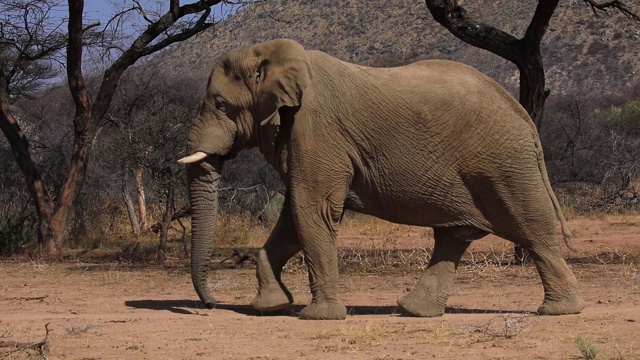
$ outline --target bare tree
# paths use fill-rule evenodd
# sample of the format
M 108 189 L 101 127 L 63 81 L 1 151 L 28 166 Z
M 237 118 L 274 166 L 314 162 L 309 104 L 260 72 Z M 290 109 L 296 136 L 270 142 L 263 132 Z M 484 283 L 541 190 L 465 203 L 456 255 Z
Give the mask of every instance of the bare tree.
M 183 182 L 184 168 L 175 162 L 175 155 L 181 152 L 186 138 L 186 129 L 195 113 L 198 101 L 190 91 L 194 80 L 184 76 L 177 78 L 158 75 L 158 70 L 152 65 L 144 69 L 140 69 L 127 75 L 126 85 L 120 87 L 108 117 L 120 131 L 121 137 L 113 139 L 112 144 L 103 144 L 111 149 L 106 151 L 126 168 L 125 178 L 132 172 L 137 178 L 135 187 L 140 199 L 140 189 L 145 181 L 151 195 L 155 194 L 160 202 L 164 202 L 162 220 L 153 230 L 160 233 L 159 250 L 165 250 L 171 221 L 175 220 L 176 203 L 186 203 L 186 188 Z M 138 209 L 142 208 L 139 201 Z
M 104 72 L 96 93 L 92 95 L 86 83 L 83 68 L 83 54 L 87 45 L 106 39 L 106 31 L 99 31 L 100 24 L 84 22 L 84 0 L 68 0 L 68 18 L 57 19 L 51 10 L 60 5 L 54 0 L 2 0 L 4 18 L 0 28 L 0 43 L 3 56 L 10 52 L 12 61 L 3 60 L 0 69 L 0 126 L 10 145 L 15 158 L 24 176 L 37 210 L 39 220 L 38 237 L 40 255 L 49 258 L 60 257 L 63 239 L 73 203 L 81 190 L 86 173 L 91 146 L 96 137 L 102 121 L 109 108 L 114 93 L 123 72 L 141 58 L 154 53 L 174 43 L 185 40 L 212 26 L 211 7 L 224 2 L 223 0 L 201 0 L 180 6 L 180 0 L 168 0 L 168 11 L 155 17 L 149 15 L 136 1 L 130 9 L 125 9 L 117 14 L 109 21 L 108 26 L 125 13 L 135 11 L 141 15 L 146 26 Z M 68 86 L 74 100 L 75 110 L 73 121 L 73 145 L 68 175 L 60 190 L 55 196 L 51 195 L 32 153 L 31 145 L 13 113 L 10 105 L 12 82 L 19 71 L 36 62 L 53 61 L 62 49 L 67 49 L 64 58 Z M 103 48 L 113 51 L 118 48 L 115 44 L 103 44 Z M 68 25 L 65 32 L 64 23 Z

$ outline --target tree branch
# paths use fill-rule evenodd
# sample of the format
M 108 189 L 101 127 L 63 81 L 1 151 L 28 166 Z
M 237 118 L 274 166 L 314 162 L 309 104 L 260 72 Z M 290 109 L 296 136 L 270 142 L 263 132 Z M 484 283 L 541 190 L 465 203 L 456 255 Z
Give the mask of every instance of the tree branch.
M 90 100 L 86 88 L 82 72 L 83 32 L 83 16 L 84 0 L 69 0 L 69 13 L 68 36 L 69 36 L 67 50 L 67 74 L 69 87 L 76 107 L 76 113 L 74 117 L 74 126 L 77 135 L 80 132 L 86 132 L 87 128 L 87 123 L 81 119 L 87 116 L 90 110 Z
M 518 63 L 518 54 L 511 51 L 520 41 L 513 36 L 505 32 L 483 23 L 477 21 L 469 16 L 466 10 L 458 4 L 456 0 L 426 0 L 426 4 L 434 19 L 450 31 L 454 36 L 471 45 L 491 52 L 514 63 Z
M 523 47 L 527 48 L 531 48 L 532 46 L 539 47 L 543 37 L 547 29 L 550 19 L 555 11 L 559 0 L 539 0 L 533 17 L 528 27 L 522 40 L 523 42 Z
M 21 350 L 35 350 L 39 352 L 43 357 L 43 358 L 47 358 L 48 348 L 48 335 L 50 331 L 48 327 L 49 323 L 45 324 L 45 332 L 46 330 L 45 336 L 42 340 L 35 342 L 28 342 L 6 341 L 0 341 L 0 347 L 10 347 L 15 348 Z
M 149 45 L 158 37 L 172 26 L 182 17 L 204 11 L 207 15 L 211 12 L 210 7 L 223 2 L 223 0 L 202 0 L 189 4 L 178 6 L 180 1 L 174 0 L 170 0 L 170 10 L 152 24 L 141 34 L 136 38 L 132 44 L 105 72 L 100 89 L 94 101 L 93 112 L 92 126 L 96 126 L 107 110 L 119 79 L 125 70 L 136 62 L 140 58 L 162 49 L 176 42 L 185 40 L 205 29 L 211 26 L 206 20 L 206 16 L 201 16 L 194 26 L 178 34 L 172 35 L 157 43 Z
M 616 0 L 599 3 L 594 0 L 582 0 L 590 6 L 596 17 L 599 17 L 597 10 L 602 11 L 606 13 L 608 8 L 613 8 L 618 10 L 623 13 L 626 17 L 636 21 L 640 22 L 640 16 L 629 9 L 623 2 Z
M 206 18 L 210 15 L 211 9 L 207 8 L 202 15 L 198 20 L 194 26 L 187 29 L 180 33 L 169 36 L 161 41 L 152 45 L 145 47 L 141 53 L 145 56 L 151 54 L 160 50 L 174 43 L 179 42 L 186 40 L 200 32 L 207 29 L 213 25 L 212 23 L 206 23 Z

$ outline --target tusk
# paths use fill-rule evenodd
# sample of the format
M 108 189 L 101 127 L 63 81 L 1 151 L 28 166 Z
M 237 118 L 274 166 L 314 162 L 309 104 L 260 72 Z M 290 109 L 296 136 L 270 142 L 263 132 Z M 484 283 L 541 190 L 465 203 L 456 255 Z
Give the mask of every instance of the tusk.
M 205 153 L 200 151 L 193 154 L 177 160 L 178 163 L 183 164 L 189 164 L 200 161 L 204 159 L 209 155 Z
M 278 112 L 277 108 L 276 111 L 273 113 L 268 117 L 262 121 L 260 123 L 261 126 L 263 126 L 270 122 L 273 118 Z M 276 124 L 274 125 L 278 125 L 280 124 Z

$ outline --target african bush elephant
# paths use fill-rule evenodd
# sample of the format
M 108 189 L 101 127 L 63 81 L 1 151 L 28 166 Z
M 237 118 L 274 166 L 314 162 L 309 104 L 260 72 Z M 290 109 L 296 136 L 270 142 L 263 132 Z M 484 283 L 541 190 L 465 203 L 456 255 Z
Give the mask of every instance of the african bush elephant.
M 347 310 L 337 297 L 338 260 L 335 234 L 345 208 L 398 223 L 434 227 L 434 255 L 416 287 L 397 302 L 406 312 L 419 316 L 437 316 L 443 314 L 457 265 L 470 242 L 491 233 L 530 249 L 544 288 L 544 300 L 538 311 L 541 315 L 577 314 L 585 306 L 577 291 L 577 280 L 562 258 L 555 234 L 558 218 L 565 238 L 571 236 L 549 182 L 537 130 L 524 109 L 497 83 L 470 67 L 452 61 L 432 60 L 395 68 L 372 68 L 346 63 L 319 51 L 308 51 L 292 40 L 278 39 L 231 51 L 223 57 L 212 71 L 199 115 L 195 118 L 189 134 L 186 157 L 178 161 L 188 164 L 188 181 L 192 211 L 192 281 L 201 300 L 210 308 L 216 303 L 205 287 L 217 208 L 219 174 L 224 160 L 234 157 L 242 149 L 258 146 L 266 159 L 276 168 L 287 188 L 284 207 L 272 233 L 256 257 L 259 291 L 251 306 L 263 311 L 284 309 L 293 301 L 280 276 L 284 264 L 302 249 L 308 268 L 312 300 L 298 315 L 306 319 L 345 319 Z

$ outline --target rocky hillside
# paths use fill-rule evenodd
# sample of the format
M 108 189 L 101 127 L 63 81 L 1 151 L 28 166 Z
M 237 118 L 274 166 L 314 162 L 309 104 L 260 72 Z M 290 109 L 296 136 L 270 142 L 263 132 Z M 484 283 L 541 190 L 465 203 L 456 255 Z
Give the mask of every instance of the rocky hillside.
M 296 39 L 307 48 L 321 50 L 341 59 L 365 65 L 390 66 L 428 58 L 446 58 L 470 64 L 497 80 L 513 92 L 517 92 L 518 80 L 517 69 L 511 64 L 488 52 L 466 45 L 433 20 L 423 0 L 347 0 L 338 2 L 326 0 L 277 0 L 244 9 L 204 34 L 175 46 L 152 60 L 170 74 L 187 74 L 198 79 L 201 92 L 209 72 L 219 56 L 232 48 L 281 37 Z M 640 80 L 640 24 L 632 21 L 615 11 L 597 16 L 581 1 L 561 1 L 544 39 L 543 53 L 549 88 L 553 94 L 619 94 Z M 463 4 L 472 16 L 519 37 L 523 34 L 533 14 L 537 2 L 525 0 L 479 0 Z

